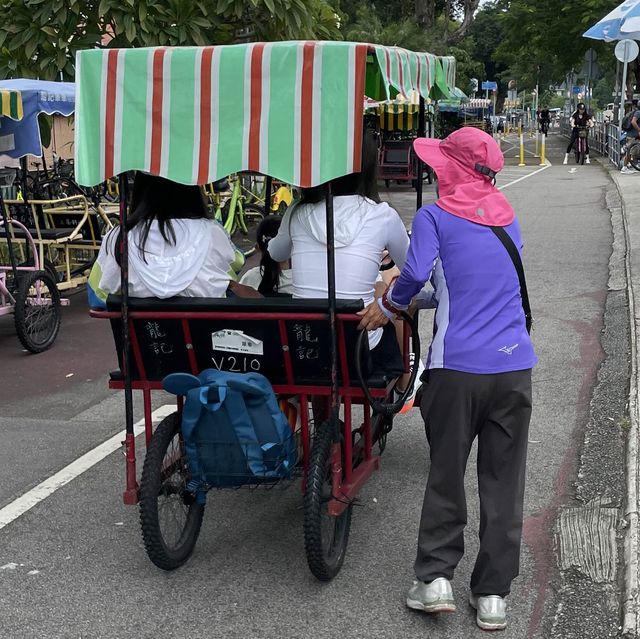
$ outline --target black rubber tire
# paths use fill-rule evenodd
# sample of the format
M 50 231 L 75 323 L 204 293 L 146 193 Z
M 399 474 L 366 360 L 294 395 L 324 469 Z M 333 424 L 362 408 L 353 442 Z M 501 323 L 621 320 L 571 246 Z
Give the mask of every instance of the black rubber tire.
M 244 222 L 247 228 L 246 234 L 240 227 L 239 224 L 236 224 L 236 229 L 232 236 L 233 243 L 242 251 L 245 256 L 250 256 L 256 251 L 257 229 L 265 216 L 263 207 L 253 204 L 245 204 L 243 210 Z
M 636 170 L 640 172 L 640 143 L 631 144 L 631 148 L 629 149 L 630 161 L 630 166 Z
M 331 495 L 331 455 L 333 440 L 333 428 L 331 422 L 324 422 L 317 431 L 313 445 L 304 498 L 304 538 L 307 561 L 312 574 L 321 581 L 328 581 L 337 575 L 344 561 L 349 536 L 353 506 L 349 505 L 339 517 L 330 517 L 327 512 L 327 505 Z M 327 549 L 323 534 L 323 520 L 331 519 L 334 526 L 333 543 Z
M 204 512 L 204 504 L 199 504 L 192 493 L 186 491 L 187 474 L 184 453 L 178 460 L 182 484 L 175 493 L 176 486 L 169 486 L 172 490 L 172 494 L 181 496 L 187 511 L 184 525 L 176 543 L 172 545 L 167 542 L 160 523 L 158 504 L 163 488 L 167 490 L 166 482 L 173 476 L 173 472 L 163 481 L 161 475 L 166 453 L 174 439 L 180 436 L 180 415 L 176 412 L 166 417 L 155 430 L 146 454 L 140 484 L 140 502 L 139 507 L 141 528 L 144 545 L 150 560 L 158 567 L 167 571 L 174 570 L 184 564 L 191 556 L 199 535 Z
M 22 345 L 32 353 L 40 353 L 51 347 L 58 334 L 61 322 L 61 304 L 60 295 L 55 282 L 47 272 L 41 270 L 39 271 L 25 272 L 25 276 L 20 276 L 15 296 L 15 302 L 14 317 L 17 335 Z M 47 287 L 52 303 L 46 307 L 51 310 L 41 318 L 30 310 L 36 308 L 29 303 L 31 288 L 39 281 Z M 38 336 L 34 335 L 34 329 L 38 324 L 42 324 Z

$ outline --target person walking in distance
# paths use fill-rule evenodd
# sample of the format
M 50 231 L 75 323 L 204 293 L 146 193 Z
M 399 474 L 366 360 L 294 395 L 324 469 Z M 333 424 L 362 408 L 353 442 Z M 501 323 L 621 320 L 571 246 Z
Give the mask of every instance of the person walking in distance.
M 532 403 L 531 372 L 537 361 L 529 334 L 531 317 L 520 255 L 522 244 L 519 225 L 511 205 L 495 185 L 495 176 L 503 167 L 505 161 L 496 142 L 488 134 L 473 128 L 464 128 L 451 133 L 445 140 L 417 139 L 413 145 L 418 156 L 433 169 L 437 177 L 439 197 L 435 203 L 421 208 L 414 218 L 407 260 L 400 274 L 381 297 L 361 311 L 361 329 L 375 330 L 404 310 L 429 279 L 435 290 L 436 312 L 433 337 L 424 374 L 420 403 L 431 459 L 420 524 L 415 572 L 417 578 L 407 595 L 407 606 L 428 613 L 455 612 L 451 580 L 464 551 L 463 534 L 467 519 L 464 479 L 468 456 L 475 438 L 478 442 L 478 484 L 480 503 L 480 547 L 471 578 L 470 604 L 475 608 L 477 625 L 486 631 L 506 628 L 506 598 L 519 571 L 527 442 Z

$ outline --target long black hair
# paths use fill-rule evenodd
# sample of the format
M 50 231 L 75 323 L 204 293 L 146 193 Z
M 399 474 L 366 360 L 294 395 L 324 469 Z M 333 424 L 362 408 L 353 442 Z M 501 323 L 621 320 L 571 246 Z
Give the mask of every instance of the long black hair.
M 282 220 L 281 216 L 275 215 L 270 215 L 262 220 L 257 230 L 257 245 L 262 254 L 260 265 L 260 270 L 262 278 L 258 290 L 263 296 L 269 296 L 278 293 L 280 281 L 280 264 L 272 258 L 267 249 L 269 241 L 277 235 Z
M 353 173 L 334 179 L 331 183 L 334 196 L 357 195 L 368 198 L 377 203 L 381 202 L 378 190 L 377 179 L 378 151 L 378 142 L 376 132 L 366 125 L 363 132 L 361 163 L 361 172 Z M 326 183 L 316 187 L 303 189 L 299 204 L 315 204 L 325 199 L 327 190 Z
M 144 249 L 153 220 L 157 221 L 161 235 L 167 243 L 175 244 L 176 236 L 171 219 L 197 219 L 209 217 L 208 209 L 203 195 L 199 186 L 186 185 L 169 180 L 165 178 L 138 171 L 135 176 L 126 227 L 127 231 L 131 231 L 135 226 L 142 225 L 142 232 L 138 248 L 144 258 Z M 115 241 L 115 253 L 116 261 L 120 266 L 120 231 L 118 231 Z

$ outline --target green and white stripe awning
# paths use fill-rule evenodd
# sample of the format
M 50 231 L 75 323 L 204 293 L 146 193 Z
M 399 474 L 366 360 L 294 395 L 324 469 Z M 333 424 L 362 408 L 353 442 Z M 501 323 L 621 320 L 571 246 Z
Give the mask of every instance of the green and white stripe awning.
M 242 170 L 257 171 L 299 186 L 313 186 L 359 170 L 365 88 L 369 97 L 378 98 L 381 90 L 388 96 L 390 86 L 407 95 L 416 90 L 425 97 L 448 93 L 447 74 L 455 76 L 455 60 L 401 49 L 354 43 L 309 41 L 240 44 L 231 46 L 89 50 L 78 52 L 76 70 L 76 177 L 81 184 L 93 185 L 123 171 L 142 170 L 187 184 L 203 184 Z

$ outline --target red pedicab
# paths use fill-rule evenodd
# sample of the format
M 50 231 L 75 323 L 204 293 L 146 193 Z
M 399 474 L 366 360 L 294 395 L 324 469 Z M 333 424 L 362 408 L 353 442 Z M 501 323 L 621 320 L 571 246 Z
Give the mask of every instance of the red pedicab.
M 305 547 L 310 570 L 323 581 L 338 573 L 345 556 L 353 504 L 361 487 L 379 466 L 381 453 L 394 416 L 404 399 L 388 404 L 394 381 L 367 369 L 367 337 L 357 329 L 362 300 L 336 300 L 331 179 L 360 170 L 364 94 L 376 96 L 376 87 L 388 94 L 389 84 L 407 94 L 416 89 L 423 98 L 430 93 L 429 55 L 365 44 L 330 42 L 275 42 L 199 48 L 165 48 L 83 51 L 78 54 L 78 92 L 75 166 L 79 183 L 90 186 L 120 173 L 121 229 L 126 230 L 128 170 L 144 170 L 182 183 L 205 184 L 240 171 L 254 171 L 303 188 L 328 183 L 326 199 L 328 300 L 267 298 L 258 300 L 176 298 L 165 300 L 128 298 L 127 236 L 122 238 L 121 296 L 109 296 L 106 311 L 92 311 L 92 316 L 111 320 L 121 370 L 111 374 L 110 389 L 124 389 L 126 412 L 126 504 L 140 503 L 143 539 L 151 561 L 163 569 L 175 569 L 188 559 L 198 538 L 204 507 L 189 489 L 189 471 L 180 429 L 182 398 L 178 398 L 177 411 L 152 429 L 151 394 L 171 372 L 187 372 L 195 375 L 212 366 L 222 371 L 262 372 L 280 399 L 297 398 L 300 418 L 291 420 L 302 456 L 292 476 L 302 477 Z M 147 452 L 139 486 L 137 479 L 132 390 L 142 391 Z M 419 358 L 417 320 L 405 317 L 404 368 L 409 371 L 410 342 Z M 311 399 L 324 398 L 330 417 L 317 425 L 309 418 Z M 240 484 L 273 486 L 273 480 L 249 475 Z M 354 425 L 352 408 L 362 406 L 362 423 Z M 170 505 L 174 530 L 161 518 Z M 418 181 L 418 207 L 422 198 L 422 179 Z

